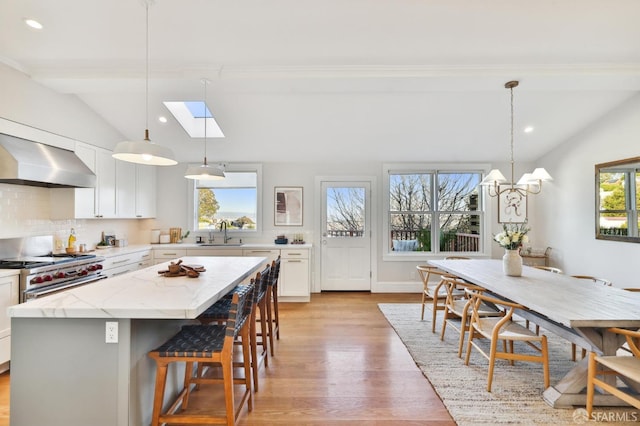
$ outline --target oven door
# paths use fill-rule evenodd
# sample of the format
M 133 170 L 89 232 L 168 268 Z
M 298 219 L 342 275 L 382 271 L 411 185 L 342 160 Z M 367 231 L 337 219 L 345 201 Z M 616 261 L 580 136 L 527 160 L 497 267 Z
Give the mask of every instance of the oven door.
M 83 279 L 79 279 L 55 285 L 40 287 L 23 292 L 21 296 L 21 303 L 27 302 L 39 298 L 52 295 L 57 293 L 89 284 L 94 283 L 100 280 L 108 278 L 107 276 L 101 275 L 92 275 Z

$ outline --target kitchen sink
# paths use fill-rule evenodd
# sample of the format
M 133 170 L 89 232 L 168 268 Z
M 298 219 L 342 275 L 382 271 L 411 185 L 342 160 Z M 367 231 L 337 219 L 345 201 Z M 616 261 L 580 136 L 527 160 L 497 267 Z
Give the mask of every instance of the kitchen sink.
M 199 243 L 198 246 L 209 247 L 238 247 L 244 245 L 240 243 Z

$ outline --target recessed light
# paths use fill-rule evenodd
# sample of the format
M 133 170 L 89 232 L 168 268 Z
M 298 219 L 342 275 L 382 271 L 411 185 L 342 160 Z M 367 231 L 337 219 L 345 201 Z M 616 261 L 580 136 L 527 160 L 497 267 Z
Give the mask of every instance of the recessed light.
M 159 122 L 163 123 L 167 123 L 168 120 L 167 119 L 165 116 L 159 116 L 158 119 Z
M 26 25 L 34 29 L 40 30 L 43 29 L 43 25 L 39 22 L 33 19 L 27 18 L 23 20 L 24 21 Z
M 530 133 L 533 132 L 534 128 L 535 127 L 529 126 L 528 126 L 524 128 L 524 132 L 526 133 Z

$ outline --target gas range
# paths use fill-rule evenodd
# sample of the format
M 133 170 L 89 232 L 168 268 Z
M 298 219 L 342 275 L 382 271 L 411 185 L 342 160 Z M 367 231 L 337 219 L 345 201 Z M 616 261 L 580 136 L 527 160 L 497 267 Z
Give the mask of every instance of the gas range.
M 97 255 L 85 254 L 70 255 L 68 254 L 55 254 L 49 253 L 48 255 L 42 256 L 28 256 L 5 259 L 0 259 L 0 269 L 33 269 L 46 266 L 54 265 L 88 259 L 97 258 Z
M 20 269 L 19 281 L 20 291 L 20 302 L 25 302 L 32 299 L 48 295 L 74 287 L 87 284 L 106 278 L 102 273 L 104 257 L 83 253 L 71 255 L 62 253 L 56 255 L 50 251 L 42 255 L 36 252 L 42 252 L 42 247 L 46 247 L 48 242 L 52 242 L 52 238 L 31 237 L 25 241 L 19 240 L 20 246 L 32 247 L 37 245 L 39 250 L 21 250 L 19 255 L 0 259 L 0 269 Z M 3 240 L 6 254 L 6 241 L 10 241 L 14 245 L 19 243 L 9 240 Z

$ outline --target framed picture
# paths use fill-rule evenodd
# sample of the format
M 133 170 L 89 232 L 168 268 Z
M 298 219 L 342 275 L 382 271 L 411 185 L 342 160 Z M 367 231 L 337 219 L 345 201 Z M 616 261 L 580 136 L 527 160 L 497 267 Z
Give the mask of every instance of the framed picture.
M 274 224 L 277 226 L 302 226 L 303 222 L 303 187 L 275 187 L 274 208 Z
M 522 223 L 526 221 L 527 217 L 527 195 L 515 190 L 513 191 L 507 190 L 499 194 L 498 201 L 498 223 Z M 499 187 L 501 191 L 508 188 L 505 184 Z

